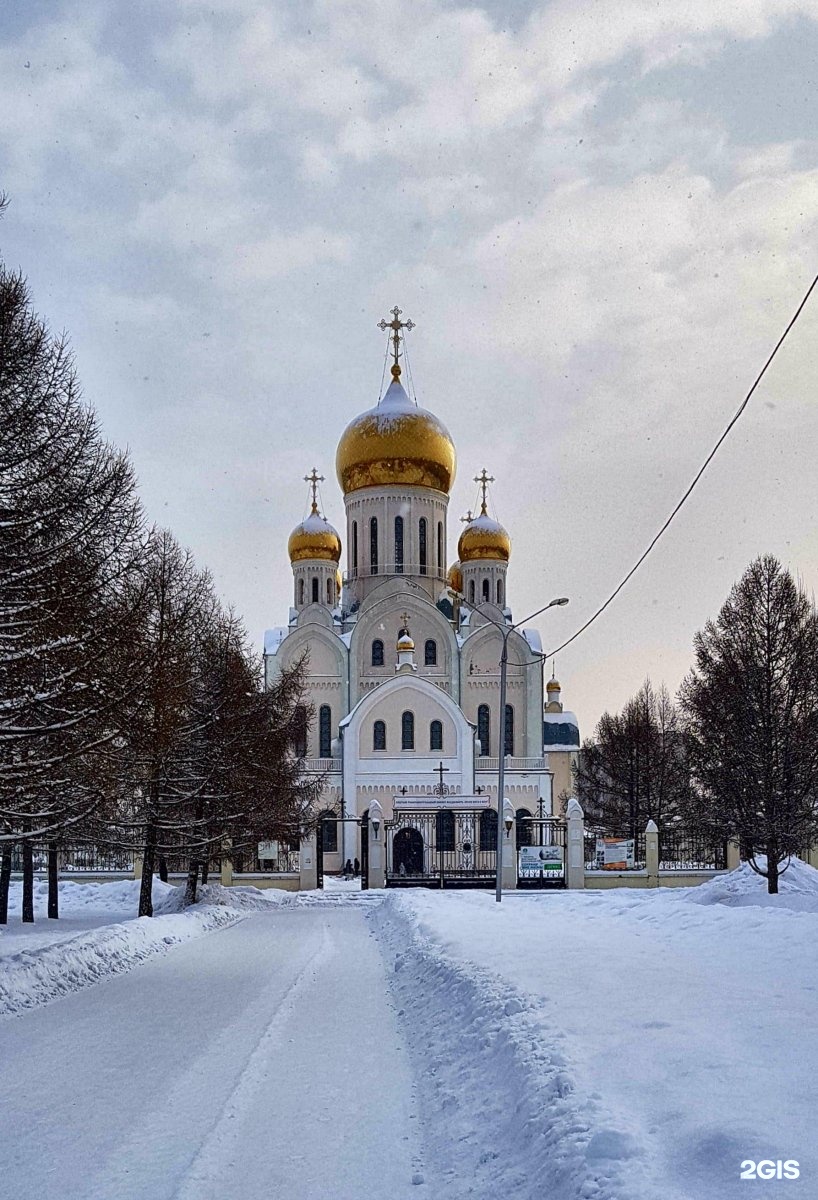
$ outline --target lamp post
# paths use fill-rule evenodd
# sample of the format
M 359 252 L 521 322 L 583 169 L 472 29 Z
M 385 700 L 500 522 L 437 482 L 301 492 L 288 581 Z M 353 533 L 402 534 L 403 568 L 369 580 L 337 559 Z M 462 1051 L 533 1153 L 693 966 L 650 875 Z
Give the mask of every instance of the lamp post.
M 500 629 L 503 637 L 500 665 L 499 734 L 498 805 L 497 809 L 496 902 L 500 903 L 502 898 L 502 872 L 504 817 L 505 755 L 507 671 L 508 657 L 508 641 L 510 634 L 523 624 L 554 606 L 563 606 L 569 602 L 567 597 L 561 597 L 553 600 L 521 621 L 511 625 L 503 626 L 489 617 L 488 619 Z

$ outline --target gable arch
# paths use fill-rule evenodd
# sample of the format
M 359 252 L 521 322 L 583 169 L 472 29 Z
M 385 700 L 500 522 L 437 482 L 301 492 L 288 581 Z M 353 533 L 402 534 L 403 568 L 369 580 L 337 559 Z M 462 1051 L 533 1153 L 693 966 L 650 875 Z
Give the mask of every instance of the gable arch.
M 362 606 L 350 639 L 349 659 L 350 679 L 350 703 L 352 707 L 371 689 L 392 677 L 396 661 L 396 643 L 404 611 L 408 614 L 411 634 L 416 646 L 415 659 L 419 675 L 426 675 L 442 683 L 455 700 L 459 700 L 459 646 L 451 623 L 422 590 L 396 586 L 390 586 L 374 591 Z M 384 662 L 382 667 L 373 667 L 371 649 L 374 640 L 382 640 L 384 647 Z M 435 642 L 435 662 L 426 662 L 426 642 Z

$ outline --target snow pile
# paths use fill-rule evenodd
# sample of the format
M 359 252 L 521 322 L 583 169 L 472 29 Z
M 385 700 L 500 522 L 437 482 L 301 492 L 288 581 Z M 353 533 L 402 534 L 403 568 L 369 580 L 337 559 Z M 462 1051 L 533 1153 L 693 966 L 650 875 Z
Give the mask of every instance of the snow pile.
M 251 886 L 239 886 L 225 887 L 219 883 L 199 885 L 196 904 L 231 908 L 240 911 L 251 911 L 268 910 L 271 906 L 292 901 L 295 895 L 278 888 L 261 889 Z M 185 911 L 184 901 L 185 889 L 183 885 L 177 888 L 172 888 L 171 893 L 162 902 L 160 911 L 164 913 Z
M 735 870 L 725 875 L 719 876 L 694 889 L 685 889 L 691 901 L 700 904 L 724 904 L 732 907 L 749 906 L 765 906 L 818 913 L 818 871 L 800 859 L 793 858 L 784 873 L 779 876 L 779 894 L 770 896 L 767 889 L 767 880 L 752 869 L 748 863 L 743 863 Z M 756 861 L 761 868 L 766 870 L 766 859 L 759 855 Z
M 58 884 L 60 917 L 79 917 L 109 914 L 116 914 L 119 919 L 128 915 L 137 916 L 141 880 L 122 880 L 99 883 L 62 881 Z M 48 883 L 45 879 L 36 878 L 33 886 L 35 918 L 46 917 L 47 911 Z M 154 907 L 159 910 L 177 888 L 154 878 L 152 896 Z M 22 886 L 21 881 L 13 881 L 10 886 L 9 897 L 9 914 L 18 914 L 21 906 Z

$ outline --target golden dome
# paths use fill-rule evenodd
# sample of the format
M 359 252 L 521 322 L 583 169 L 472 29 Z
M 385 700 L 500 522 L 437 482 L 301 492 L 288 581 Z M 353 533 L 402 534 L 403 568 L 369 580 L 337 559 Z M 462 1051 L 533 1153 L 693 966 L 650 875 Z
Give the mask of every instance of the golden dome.
M 455 476 L 456 458 L 453 442 L 444 425 L 431 413 L 412 403 L 396 375 L 379 404 L 356 418 L 348 425 L 339 442 L 336 458 L 337 477 L 345 495 L 363 488 L 388 485 L 404 485 L 428 487 L 448 494 Z
M 463 581 L 462 572 L 459 564 L 453 564 L 449 569 L 447 576 L 447 584 L 453 590 L 458 593 L 462 593 L 463 589 Z
M 484 511 L 466 525 L 458 541 L 458 555 L 461 564 L 485 560 L 509 562 L 511 542 L 507 531 L 496 521 Z
M 341 555 L 341 541 L 337 532 L 319 513 L 315 504 L 309 516 L 292 531 L 288 543 L 288 552 L 291 563 L 312 560 L 339 562 Z
M 553 678 L 548 680 L 546 687 L 547 693 L 555 692 L 559 692 L 561 689 L 561 684 L 555 679 Z
M 415 647 L 415 643 L 407 631 L 404 631 L 399 637 L 397 643 L 397 651 L 414 651 Z

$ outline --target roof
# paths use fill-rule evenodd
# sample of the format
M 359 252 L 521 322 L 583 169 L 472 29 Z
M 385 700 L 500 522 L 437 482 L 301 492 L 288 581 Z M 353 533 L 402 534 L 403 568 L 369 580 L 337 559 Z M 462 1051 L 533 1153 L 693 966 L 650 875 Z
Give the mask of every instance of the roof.
M 580 738 L 577 717 L 571 712 L 545 713 L 543 717 L 543 748 L 545 752 L 552 749 L 557 751 L 574 749 L 579 751 L 580 745 Z

